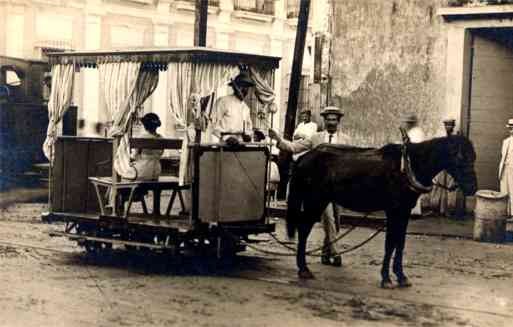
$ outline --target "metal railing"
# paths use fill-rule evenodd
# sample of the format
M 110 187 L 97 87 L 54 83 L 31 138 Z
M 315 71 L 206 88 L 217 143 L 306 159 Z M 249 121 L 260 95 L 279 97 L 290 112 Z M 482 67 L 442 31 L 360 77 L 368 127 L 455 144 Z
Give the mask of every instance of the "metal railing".
M 234 0 L 234 9 L 236 10 L 247 11 L 261 14 L 270 15 L 274 15 L 274 0 Z
M 217 7 L 219 7 L 219 4 L 220 0 L 208 0 L 208 6 Z M 179 1 L 188 2 L 194 4 L 196 0 L 177 0 Z

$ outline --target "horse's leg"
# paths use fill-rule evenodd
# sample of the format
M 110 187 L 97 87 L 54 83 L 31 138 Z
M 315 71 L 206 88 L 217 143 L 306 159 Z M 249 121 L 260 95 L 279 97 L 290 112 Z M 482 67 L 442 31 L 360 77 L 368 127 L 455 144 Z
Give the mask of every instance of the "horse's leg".
M 305 219 L 304 222 L 299 225 L 298 230 L 298 238 L 297 255 L 296 259 L 298 268 L 299 269 L 298 274 L 299 278 L 306 279 L 311 279 L 315 277 L 311 272 L 307 266 L 306 259 L 306 245 L 308 237 L 314 225 L 314 221 L 310 219 Z
M 409 221 L 409 214 L 410 213 L 406 212 L 397 217 L 398 233 L 397 237 L 397 241 L 393 265 L 393 273 L 397 276 L 398 282 L 398 287 L 409 287 L 413 285 L 411 283 L 404 273 L 403 270 L 402 259 L 403 261 L 403 252 L 405 245 L 405 241 L 408 223 Z
M 387 211 L 386 214 L 387 218 L 386 223 L 385 248 L 385 252 L 383 260 L 381 274 L 382 278 L 381 285 L 382 288 L 389 289 L 393 288 L 393 284 L 390 278 L 390 271 L 389 273 L 390 262 L 396 243 L 396 234 L 397 224 L 395 223 L 393 213 Z

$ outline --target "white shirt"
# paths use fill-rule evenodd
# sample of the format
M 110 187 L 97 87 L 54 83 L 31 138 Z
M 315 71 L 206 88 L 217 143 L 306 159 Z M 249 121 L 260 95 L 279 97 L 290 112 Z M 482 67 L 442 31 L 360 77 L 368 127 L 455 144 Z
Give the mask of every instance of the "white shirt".
M 241 133 L 243 132 L 249 135 L 253 133 L 252 121 L 251 120 L 250 109 L 243 100 L 242 101 L 234 95 L 228 95 L 218 99 L 214 105 L 215 115 L 214 129 L 213 133 L 220 138 L 221 133 Z
M 410 142 L 415 143 L 419 143 L 424 141 L 425 139 L 425 135 L 421 128 L 417 126 L 416 126 L 407 131 L 407 134 L 410 139 Z
M 332 134 L 331 134 L 329 134 L 326 130 L 324 137 L 324 141 L 325 143 L 338 144 L 346 144 L 348 136 L 338 131 Z M 331 141 L 330 139 L 330 135 L 331 135 Z
M 307 138 L 311 138 L 312 135 L 317 132 L 317 124 L 314 122 L 310 122 L 306 123 L 302 122 L 296 128 L 294 132 L 293 137 Z
M 316 123 L 314 122 L 309 122 L 307 123 L 301 122 L 296 128 L 293 135 L 293 140 L 302 139 L 310 139 L 312 135 L 316 133 L 318 128 Z M 295 161 L 304 154 L 309 151 L 306 151 L 294 154 L 293 155 L 293 161 Z

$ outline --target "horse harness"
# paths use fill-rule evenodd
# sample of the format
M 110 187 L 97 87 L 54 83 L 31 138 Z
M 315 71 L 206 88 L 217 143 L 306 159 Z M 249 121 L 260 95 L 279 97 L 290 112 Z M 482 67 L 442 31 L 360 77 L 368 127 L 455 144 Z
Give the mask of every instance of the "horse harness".
M 425 186 L 417 180 L 416 176 L 411 167 L 411 161 L 407 149 L 407 145 L 410 144 L 410 140 L 405 130 L 402 127 L 400 128 L 403 139 L 403 143 L 401 146 L 401 172 L 404 172 L 407 178 L 408 183 L 407 185 L 409 189 L 416 193 L 422 194 L 431 192 L 433 185 Z

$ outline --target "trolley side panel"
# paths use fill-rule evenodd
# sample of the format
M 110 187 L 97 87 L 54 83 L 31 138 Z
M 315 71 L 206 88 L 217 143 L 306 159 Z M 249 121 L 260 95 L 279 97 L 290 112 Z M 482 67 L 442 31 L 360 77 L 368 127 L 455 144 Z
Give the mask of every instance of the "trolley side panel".
M 204 222 L 234 222 L 257 221 L 264 217 L 265 209 L 265 189 L 267 156 L 265 152 L 260 150 L 250 151 L 221 151 L 214 149 L 210 151 L 206 151 L 201 155 L 200 162 L 199 213 L 200 220 Z
M 94 189 L 88 179 L 91 176 L 110 176 L 111 172 L 112 144 L 110 139 L 103 138 L 71 137 L 58 137 L 55 148 L 55 159 L 52 171 L 52 212 L 95 213 L 99 213 L 99 209 Z
M 88 144 L 84 142 L 76 142 L 76 139 L 66 139 L 64 143 L 64 192 L 64 212 L 85 212 L 86 207 L 87 189 L 89 185 L 87 177 L 88 151 Z
M 88 142 L 88 152 L 87 177 L 106 177 L 112 175 L 112 141 L 105 139 L 100 139 L 94 141 Z M 94 186 L 87 180 L 87 197 L 86 212 L 91 213 L 99 213 L 100 210 Z
M 54 162 L 52 168 L 52 180 L 50 181 L 51 185 L 52 194 L 51 198 L 52 206 L 51 205 L 52 211 L 59 212 L 63 212 L 63 192 L 64 170 L 64 153 L 63 149 L 64 147 L 64 143 L 62 139 L 58 138 L 55 144 Z

